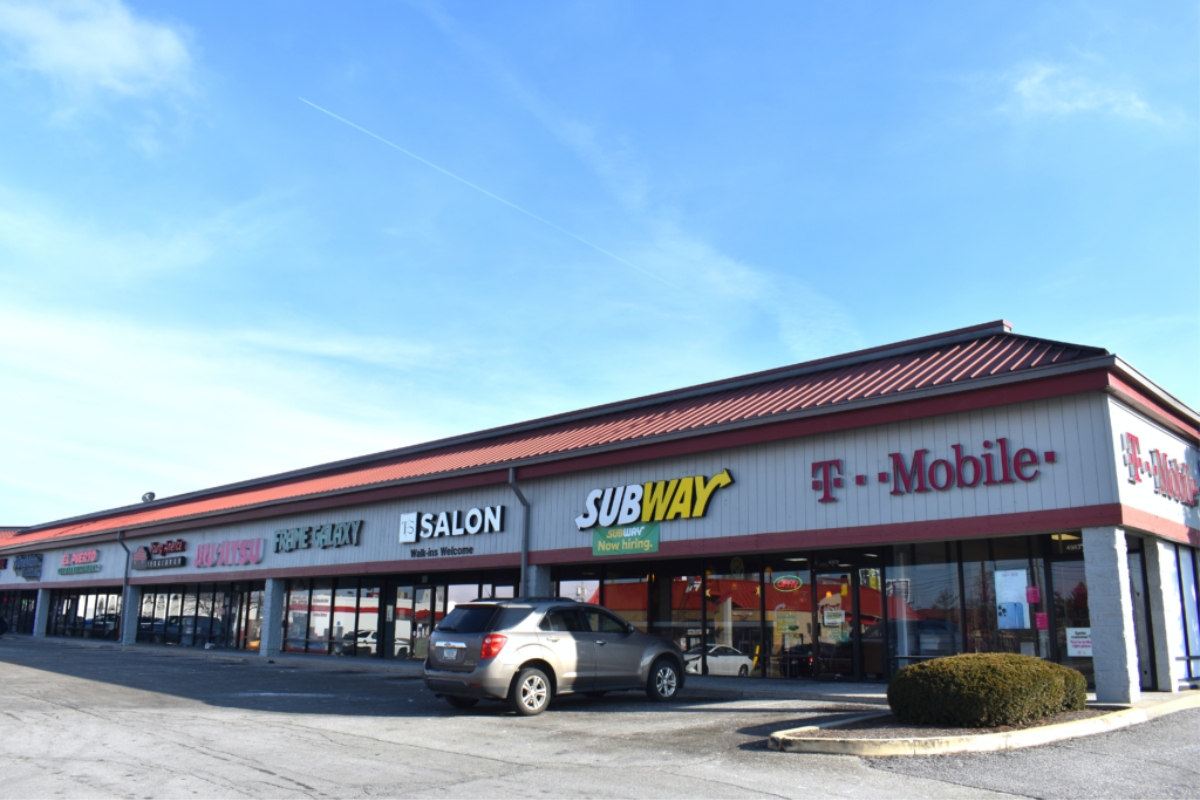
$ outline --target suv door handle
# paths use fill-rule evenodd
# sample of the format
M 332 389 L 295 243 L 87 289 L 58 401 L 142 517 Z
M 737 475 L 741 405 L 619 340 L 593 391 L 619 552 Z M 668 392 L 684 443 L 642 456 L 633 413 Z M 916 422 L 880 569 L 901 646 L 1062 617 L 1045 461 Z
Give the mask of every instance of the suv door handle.
M 553 637 L 547 637 L 547 640 L 551 642 L 557 642 L 561 639 L 560 638 L 555 636 Z
M 602 646 L 606 645 L 608 641 L 604 640 L 596 640 L 595 644 Z

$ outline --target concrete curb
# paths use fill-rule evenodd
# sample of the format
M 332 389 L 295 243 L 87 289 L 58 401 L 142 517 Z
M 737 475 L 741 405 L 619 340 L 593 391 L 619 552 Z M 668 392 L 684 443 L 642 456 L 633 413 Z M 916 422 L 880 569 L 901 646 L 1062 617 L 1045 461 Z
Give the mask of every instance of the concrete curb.
M 963 736 L 886 739 L 840 739 L 805 736 L 820 726 L 809 726 L 777 732 L 770 737 L 769 746 L 773 751 L 834 754 L 870 757 L 935 755 L 941 754 L 998 752 L 1042 745 L 1060 741 L 1104 733 L 1144 723 L 1152 719 L 1180 711 L 1200 707 L 1200 691 L 1189 695 L 1143 707 L 1128 708 L 1098 717 L 1009 732 Z M 839 721 L 826 727 L 835 727 L 884 714 L 873 714 Z

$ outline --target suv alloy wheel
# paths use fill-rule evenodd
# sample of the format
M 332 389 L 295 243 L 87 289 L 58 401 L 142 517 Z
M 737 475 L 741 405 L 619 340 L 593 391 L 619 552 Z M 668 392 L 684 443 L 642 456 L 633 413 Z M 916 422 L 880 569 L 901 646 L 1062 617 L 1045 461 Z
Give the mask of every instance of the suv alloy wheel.
M 670 658 L 661 657 L 652 666 L 646 689 L 647 694 L 652 700 L 663 702 L 671 700 L 675 697 L 680 684 L 680 677 L 678 667 Z
M 509 701 L 516 713 L 522 716 L 534 716 L 543 712 L 549 704 L 550 698 L 550 681 L 542 670 L 534 667 L 524 667 L 518 674 L 512 685 Z

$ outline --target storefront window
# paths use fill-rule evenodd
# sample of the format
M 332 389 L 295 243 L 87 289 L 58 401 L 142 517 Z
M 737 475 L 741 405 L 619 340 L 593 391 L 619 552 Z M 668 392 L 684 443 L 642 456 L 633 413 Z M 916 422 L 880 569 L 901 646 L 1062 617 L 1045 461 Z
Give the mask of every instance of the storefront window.
M 1185 675 L 1190 679 L 1200 678 L 1200 597 L 1198 599 L 1196 551 L 1186 546 L 1178 546 L 1178 556 L 1184 624 L 1186 636 L 1184 646 L 1187 650 Z
M 447 614 L 455 608 L 458 604 L 470 602 L 480 597 L 480 588 L 478 584 L 473 583 L 471 584 L 452 584 L 447 587 L 447 603 L 446 612 Z
M 262 620 L 262 589 L 249 592 L 246 596 L 245 604 L 246 610 L 244 617 L 246 621 L 243 636 L 243 648 L 256 651 L 260 649 Z
M 699 653 L 703 639 L 701 598 L 703 579 L 700 574 L 679 576 L 661 575 L 655 577 L 652 588 L 652 603 L 655 610 L 653 628 L 655 633 L 674 642 L 686 653 Z
M 816 676 L 826 678 L 850 678 L 854 676 L 853 627 L 852 574 L 848 571 L 822 571 L 816 573 L 815 584 L 817 601 L 816 640 L 814 671 Z
M 939 542 L 924 544 L 895 546 L 893 554 L 893 565 L 889 570 L 884 592 L 888 602 L 889 647 L 894 670 L 926 659 L 957 654 L 962 649 L 962 632 L 960 616 L 960 593 L 957 558 L 952 552 L 950 543 Z
M 286 604 L 284 651 L 304 652 L 306 648 L 309 614 L 310 589 L 309 582 L 303 579 L 289 581 Z
M 749 571 L 744 568 L 724 574 L 708 574 L 705 588 L 707 626 L 705 668 L 708 674 L 746 676 L 760 671 L 762 652 L 762 624 L 760 574 L 756 571 Z M 741 566 L 741 559 L 734 559 L 735 567 Z
M 410 587 L 397 587 L 395 594 L 394 617 L 394 626 L 393 657 L 406 658 L 413 657 L 414 643 L 414 590 Z
M 872 559 L 870 567 L 860 567 L 856 570 L 858 579 L 858 617 L 856 621 L 860 636 L 861 677 L 868 680 L 882 680 L 885 674 L 884 630 L 883 573 L 882 567 L 877 565 L 880 559 L 879 554 L 866 554 L 863 559 Z
M 585 580 L 564 580 L 559 582 L 559 587 L 557 591 L 558 596 L 584 603 L 599 604 L 600 581 L 596 579 Z
M 329 634 L 330 630 L 333 593 L 332 579 L 315 579 L 312 584 L 309 615 L 307 651 L 317 653 L 327 653 L 329 649 Z
M 813 629 L 812 602 L 813 594 L 807 557 L 791 557 L 776 561 L 773 566 L 765 571 L 764 589 L 766 600 L 766 645 L 768 652 L 768 677 L 806 678 L 812 677 L 813 659 Z
M 362 657 L 372 657 L 380 654 L 379 629 L 379 603 L 382 592 L 378 584 L 369 583 L 364 578 L 358 589 L 358 614 L 355 629 L 355 645 L 352 654 Z
M 197 598 L 197 587 L 193 585 L 188 587 L 183 597 L 181 617 L 180 616 L 181 639 L 180 643 L 185 646 L 193 646 L 195 642 Z
M 1088 590 L 1083 560 L 1055 561 L 1051 563 L 1051 574 L 1054 591 L 1056 635 L 1060 663 L 1073 668 L 1084 674 L 1090 685 L 1094 685 L 1094 672 L 1092 658 L 1090 617 L 1088 607 Z
M 413 608 L 412 623 L 413 627 L 411 659 L 424 659 L 428 653 L 428 642 L 433 627 L 436 623 L 438 615 L 434 605 L 435 597 L 433 589 L 429 588 L 416 588 L 413 593 Z
M 337 655 L 354 655 L 357 641 L 357 581 L 352 580 L 339 580 L 333 598 L 330 639 L 330 652 Z
M 80 593 L 76 590 L 52 591 L 50 603 L 51 613 L 47 630 L 47 635 L 116 640 L 120 638 L 120 596 L 106 589 L 89 593 Z M 32 633 L 32 619 L 28 628 Z
M 9 624 L 10 630 L 14 633 L 29 635 L 33 632 L 34 615 L 36 608 L 37 591 L 19 591 L 12 591 L 0 592 L 0 614 Z
M 1041 557 L 1030 558 L 1028 538 L 1017 538 L 962 542 L 964 587 L 968 652 L 1002 652 L 1049 657 L 1049 621 L 1046 606 L 1044 568 Z
M 626 571 L 614 570 L 610 568 L 607 572 L 604 584 L 603 604 L 642 631 L 648 632 L 649 575 L 641 569 Z
M 210 644 L 214 647 L 227 647 L 228 626 L 227 622 L 228 602 L 228 595 L 224 592 L 214 589 L 210 594 L 202 595 L 201 606 L 207 601 L 211 607 L 210 624 L 204 632 L 205 646 Z

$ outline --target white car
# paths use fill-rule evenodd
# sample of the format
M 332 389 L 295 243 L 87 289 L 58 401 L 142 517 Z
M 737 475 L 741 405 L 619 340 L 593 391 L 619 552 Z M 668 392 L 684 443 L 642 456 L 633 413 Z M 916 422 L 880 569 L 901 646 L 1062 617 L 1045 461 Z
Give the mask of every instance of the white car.
M 707 674 L 746 677 L 750 674 L 753 664 L 753 659 L 734 647 L 722 645 L 710 645 L 707 651 Z M 685 669 L 687 673 L 700 674 L 702 670 L 701 655 L 704 649 L 697 647 L 685 652 Z

